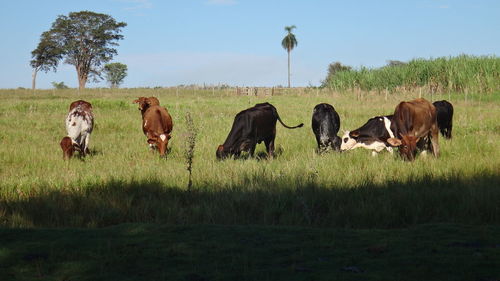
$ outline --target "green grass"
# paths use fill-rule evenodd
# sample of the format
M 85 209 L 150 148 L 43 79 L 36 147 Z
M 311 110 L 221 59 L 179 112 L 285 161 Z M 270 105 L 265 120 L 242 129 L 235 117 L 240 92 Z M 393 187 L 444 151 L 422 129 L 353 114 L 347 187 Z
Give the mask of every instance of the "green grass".
M 390 96 L 387 101 L 379 96 L 366 95 L 363 99 L 327 92 L 297 95 L 293 94 L 265 97 L 232 96 L 229 92 L 161 89 L 129 89 L 112 91 L 97 89 L 79 93 L 74 90 L 29 92 L 19 91 L 3 91 L 0 95 L 0 225 L 11 227 L 100 227 L 127 222 L 152 222 L 182 224 L 244 224 L 371 228 L 405 227 L 425 223 L 499 224 L 500 220 L 500 167 L 498 98 L 486 102 L 477 100 L 451 100 L 455 107 L 453 141 L 440 139 L 442 156 L 438 159 L 428 156 L 409 164 L 386 152 L 374 158 L 366 150 L 320 155 L 315 154 L 316 143 L 310 125 L 312 109 L 319 102 L 333 103 L 341 118 L 341 130 L 356 129 L 372 116 L 391 113 L 399 101 L 414 98 L 410 96 Z M 215 154 L 216 146 L 224 142 L 236 113 L 265 100 L 275 105 L 285 123 L 292 125 L 304 122 L 305 128 L 289 130 L 278 125 L 276 143 L 280 155 L 272 160 L 261 159 L 216 161 Z M 90 146 L 94 154 L 83 160 L 63 161 L 59 142 L 65 134 L 64 121 L 69 103 L 77 99 L 86 99 L 94 104 L 95 126 Z M 157 154 L 150 153 L 142 131 L 140 113 L 132 102 L 136 96 L 158 96 L 162 104 L 167 107 L 174 119 L 174 128 L 170 154 L 167 159 L 160 159 Z M 189 133 L 184 120 L 188 111 L 191 115 L 198 134 L 194 154 L 192 191 L 187 191 L 188 175 L 184 156 Z M 264 144 L 257 147 L 257 154 L 264 154 Z M 448 96 L 434 95 L 433 99 L 442 99 Z
M 453 141 L 439 139 L 442 154 L 439 159 L 418 157 L 415 162 L 407 163 L 388 153 L 382 153 L 374 158 L 365 150 L 319 155 L 315 153 L 316 144 L 310 125 L 313 106 L 321 102 L 333 104 L 341 118 L 341 131 L 357 128 L 372 116 L 392 113 L 398 101 L 416 98 L 406 94 L 390 95 L 386 98 L 368 93 L 357 96 L 342 95 L 325 89 L 294 89 L 273 97 L 235 96 L 233 88 L 220 91 L 187 89 L 98 89 L 79 92 L 71 89 L 56 91 L 0 90 L 0 280 L 498 280 L 500 276 L 500 126 L 500 93 L 482 94 L 423 95 L 430 100 L 449 99 L 455 106 Z M 217 145 L 224 142 L 236 113 L 264 100 L 274 104 L 285 123 L 292 126 L 304 121 L 304 128 L 288 130 L 278 125 L 276 143 L 279 155 L 271 161 L 263 158 L 217 161 L 214 156 Z M 65 134 L 64 121 L 70 102 L 83 98 L 93 103 L 96 122 L 90 145 L 93 154 L 84 159 L 63 160 L 59 142 Z M 137 96 L 157 96 L 174 118 L 174 128 L 170 154 L 165 160 L 150 152 L 141 129 L 140 113 L 132 102 Z M 191 115 L 197 134 L 193 163 L 193 186 L 189 191 L 185 154 L 191 132 L 186 123 L 186 113 Z M 261 143 L 256 150 L 260 156 L 265 152 Z
M 123 224 L 119 226 L 95 229 L 0 229 L 0 280 L 7 280 L 408 280 L 497 280 L 500 275 L 500 228 L 496 226 L 473 227 L 453 224 L 431 224 L 396 230 L 363 230 L 296 227 L 198 225 L 182 226 L 172 226 L 153 224 Z
M 324 86 L 340 91 L 359 89 L 366 91 L 382 91 L 387 90 L 393 92 L 397 90 L 403 90 L 410 91 L 423 87 L 434 92 L 447 93 L 452 92 L 457 93 L 468 93 L 472 92 L 491 93 L 499 91 L 500 69 L 500 58 L 493 56 L 476 56 L 463 55 L 455 57 L 443 57 L 431 59 L 413 59 L 404 65 L 391 67 L 384 67 L 373 69 L 363 68 L 356 70 L 341 71 L 325 79 Z

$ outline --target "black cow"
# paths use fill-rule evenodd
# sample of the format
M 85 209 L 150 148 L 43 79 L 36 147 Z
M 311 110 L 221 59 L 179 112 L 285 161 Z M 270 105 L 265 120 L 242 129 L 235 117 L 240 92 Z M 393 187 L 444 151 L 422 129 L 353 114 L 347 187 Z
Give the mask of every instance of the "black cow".
M 354 149 L 360 147 L 367 149 L 373 150 L 372 155 L 377 155 L 377 153 L 385 149 L 392 153 L 392 146 L 386 141 L 390 138 L 394 138 L 395 137 L 391 128 L 391 124 L 393 115 L 387 115 L 385 116 L 377 116 L 370 119 L 361 127 L 352 131 L 346 131 L 342 138 L 341 151 Z
M 224 144 L 218 146 L 216 153 L 217 159 L 222 159 L 232 155 L 239 156 L 242 151 L 247 151 L 252 156 L 253 156 L 257 143 L 264 141 L 268 155 L 272 158 L 274 151 L 274 142 L 276 134 L 276 122 L 277 120 L 285 127 L 290 129 L 302 127 L 303 123 L 293 127 L 290 127 L 284 124 L 280 118 L 276 109 L 274 106 L 266 102 L 267 103 L 261 103 L 240 112 L 236 115 L 230 132 Z
M 322 103 L 315 106 L 313 111 L 312 120 L 312 129 L 315 135 L 317 142 L 318 148 L 318 152 L 323 152 L 332 149 L 338 151 L 340 150 L 341 140 L 337 135 L 340 128 L 340 118 L 338 114 L 332 105 L 326 103 Z
M 450 139 L 452 138 L 452 127 L 453 111 L 453 107 L 451 103 L 445 100 L 440 100 L 442 101 L 437 101 L 433 103 L 436 109 L 438 127 L 441 133 L 445 138 Z

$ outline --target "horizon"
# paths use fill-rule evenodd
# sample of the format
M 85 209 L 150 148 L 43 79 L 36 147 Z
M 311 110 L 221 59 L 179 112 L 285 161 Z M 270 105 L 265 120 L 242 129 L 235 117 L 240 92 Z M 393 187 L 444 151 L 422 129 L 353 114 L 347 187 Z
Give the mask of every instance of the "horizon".
M 175 87 L 182 85 L 224 85 L 244 87 L 274 87 L 287 85 L 287 54 L 280 44 L 285 34 L 284 26 L 297 25 L 293 32 L 299 44 L 291 53 L 291 73 L 292 87 L 318 86 L 326 77 L 329 63 L 339 62 L 357 69 L 361 67 L 376 68 L 386 65 L 389 60 L 408 62 L 414 59 L 430 59 L 463 55 L 499 57 L 500 51 L 500 40 L 497 35 L 500 28 L 500 3 L 492 0 L 475 1 L 477 2 L 442 0 L 384 1 L 376 4 L 366 0 L 343 4 L 339 1 L 278 1 L 208 0 L 188 1 L 126 0 L 88 1 L 84 2 L 55 0 L 43 2 L 31 0 L 7 2 L 0 13 L 0 25 L 17 29 L 17 33 L 6 27 L 0 31 L 3 38 L 9 38 L 0 47 L 2 58 L 0 89 L 31 88 L 31 51 L 35 49 L 43 32 L 48 30 L 58 16 L 85 10 L 107 14 L 128 24 L 121 32 L 124 37 L 116 48 L 119 54 L 112 61 L 128 65 L 128 73 L 121 88 Z M 38 72 L 37 89 L 52 89 L 52 82 L 61 82 L 74 89 L 78 84 L 74 67 L 61 62 L 56 72 Z M 87 82 L 86 88 L 108 88 L 105 80 L 98 83 Z

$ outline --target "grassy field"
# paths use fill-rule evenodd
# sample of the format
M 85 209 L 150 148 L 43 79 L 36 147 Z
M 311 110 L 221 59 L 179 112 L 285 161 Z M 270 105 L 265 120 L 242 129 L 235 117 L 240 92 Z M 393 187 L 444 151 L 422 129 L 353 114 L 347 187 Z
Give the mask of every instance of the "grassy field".
M 75 90 L 49 91 L 0 90 L 0 280 L 361 280 L 498 280 L 500 276 L 500 155 L 499 144 L 500 94 L 438 95 L 424 97 L 434 100 L 449 99 L 455 106 L 453 141 L 440 138 L 441 158 L 435 159 L 429 156 L 409 163 L 385 152 L 375 157 L 365 150 L 317 155 L 315 141 L 310 125 L 313 106 L 324 101 L 334 105 L 341 118 L 341 131 L 357 128 L 372 116 L 392 113 L 398 101 L 411 99 L 417 96 L 401 94 L 387 95 L 342 95 L 324 90 L 303 90 L 270 97 L 236 96 L 230 91 L 180 89 L 126 89 L 114 90 L 94 89 L 79 93 Z M 289 130 L 278 125 L 276 143 L 279 155 L 270 161 L 264 157 L 264 144 L 258 145 L 256 159 L 216 161 L 215 154 L 216 146 L 224 142 L 236 113 L 264 100 L 274 104 L 286 124 L 293 125 L 304 122 L 304 128 Z M 59 142 L 65 134 L 64 122 L 70 101 L 84 99 L 93 103 L 96 122 L 90 146 L 93 153 L 86 158 L 63 161 Z M 165 160 L 150 152 L 141 129 L 140 113 L 132 101 L 139 96 L 157 96 L 175 120 L 170 154 Z M 190 133 L 185 117 L 189 113 L 198 132 L 193 162 L 193 186 L 189 191 L 185 154 Z
M 226 92 L 178 91 L 164 89 L 107 91 L 89 90 L 79 94 L 75 90 L 38 92 L 6 91 L 1 92 L 0 154 L 1 158 L 0 209 L 1 225 L 11 227 L 99 227 L 127 222 L 155 222 L 181 224 L 250 224 L 320 226 L 324 227 L 385 228 L 404 227 L 424 223 L 448 222 L 474 224 L 500 223 L 500 198 L 499 101 L 498 94 L 490 94 L 488 103 L 469 99 L 466 103 L 463 97 L 455 94 L 451 100 L 455 107 L 453 141 L 440 139 L 442 156 L 438 159 L 429 156 L 409 164 L 386 152 L 374 158 L 365 150 L 317 155 L 315 141 L 310 125 L 313 106 L 321 102 L 333 104 L 341 118 L 341 130 L 357 128 L 372 116 L 391 113 L 399 101 L 414 98 L 410 96 L 390 95 L 387 101 L 381 96 L 364 96 L 362 100 L 329 92 L 263 97 L 230 95 Z M 224 142 L 236 113 L 264 100 L 274 104 L 286 124 L 293 125 L 304 122 L 304 128 L 289 130 L 278 125 L 276 143 L 280 155 L 273 160 L 259 159 L 216 161 L 215 154 L 216 146 Z M 69 103 L 77 99 L 85 99 L 93 104 L 96 122 L 90 145 L 93 155 L 83 160 L 63 161 L 59 141 L 65 134 L 64 121 Z M 137 96 L 157 96 L 174 118 L 174 128 L 170 154 L 164 160 L 149 151 L 142 131 L 140 113 L 132 102 Z M 188 176 L 184 154 L 189 131 L 185 123 L 185 116 L 189 112 L 198 131 L 193 168 L 193 189 L 187 190 Z M 257 154 L 264 154 L 264 144 L 257 146 Z M 440 100 L 448 96 L 433 96 Z

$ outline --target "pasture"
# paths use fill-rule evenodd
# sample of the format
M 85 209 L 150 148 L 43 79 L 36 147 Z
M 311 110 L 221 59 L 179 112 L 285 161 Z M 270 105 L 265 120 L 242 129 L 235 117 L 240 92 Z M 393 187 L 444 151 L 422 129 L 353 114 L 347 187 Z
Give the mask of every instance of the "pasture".
M 335 107 L 341 118 L 341 131 L 355 129 L 374 116 L 392 113 L 398 102 L 418 97 L 410 94 L 359 96 L 312 89 L 265 97 L 233 95 L 230 91 L 158 89 L 93 89 L 79 93 L 75 90 L 47 91 L 0 90 L 0 280 L 15 280 L 303 280 L 498 280 L 500 266 L 499 239 L 500 205 L 499 94 L 425 97 L 431 100 L 449 99 L 455 107 L 453 140 L 440 139 L 441 158 L 419 157 L 410 164 L 385 151 L 374 158 L 369 151 L 362 149 L 341 153 L 315 154 L 316 144 L 311 128 L 312 109 L 318 103 L 327 102 Z M 277 123 L 276 158 L 266 160 L 263 143 L 257 146 L 257 158 L 216 161 L 216 146 L 223 143 L 238 112 L 263 101 L 273 103 L 285 124 L 294 125 L 303 122 L 304 128 L 289 130 Z M 70 102 L 82 98 L 94 104 L 95 125 L 90 144 L 92 154 L 83 159 L 63 160 L 59 142 L 65 134 L 64 122 Z M 168 156 L 165 160 L 150 152 L 141 128 L 140 112 L 132 101 L 139 96 L 157 96 L 173 117 L 174 127 Z M 187 112 L 191 117 L 197 134 L 192 168 L 194 185 L 188 190 L 188 173 L 186 169 L 186 152 L 193 130 L 186 122 Z
M 5 91 L 1 93 L 0 149 L 1 163 L 0 203 L 1 225 L 11 227 L 99 227 L 128 222 L 187 224 L 246 224 L 366 228 L 399 228 L 425 223 L 497 224 L 500 220 L 500 175 L 499 124 L 500 115 L 498 93 L 481 96 L 481 101 L 457 95 L 450 96 L 455 108 L 453 137 L 451 141 L 440 137 L 441 158 L 422 157 L 409 164 L 386 152 L 374 157 L 362 149 L 341 153 L 315 154 L 316 144 L 311 128 L 312 109 L 317 103 L 326 102 L 334 106 L 341 118 L 341 131 L 357 128 L 373 116 L 392 113 L 399 101 L 412 99 L 416 96 L 399 94 L 390 96 L 366 95 L 360 99 L 352 95 L 315 90 L 264 97 L 254 96 L 236 96 L 227 91 L 158 89 L 95 90 L 75 91 Z M 265 100 L 275 105 L 283 121 L 288 125 L 305 124 L 303 128 L 289 130 L 277 124 L 276 148 L 279 156 L 271 160 L 263 158 L 216 161 L 215 154 L 216 146 L 223 143 L 231 127 L 235 113 Z M 92 155 L 82 160 L 63 161 L 59 142 L 65 134 L 64 121 L 70 102 L 82 98 L 94 104 L 95 126 L 90 143 Z M 140 112 L 132 101 L 139 96 L 157 96 L 173 117 L 174 125 L 168 158 L 162 159 L 150 152 L 141 129 Z M 185 117 L 190 112 L 197 134 L 193 163 L 193 187 L 187 191 L 188 177 L 185 153 L 190 132 Z M 264 156 L 264 144 L 259 144 L 256 151 L 259 156 Z M 432 100 L 448 99 L 448 96 L 434 96 Z

